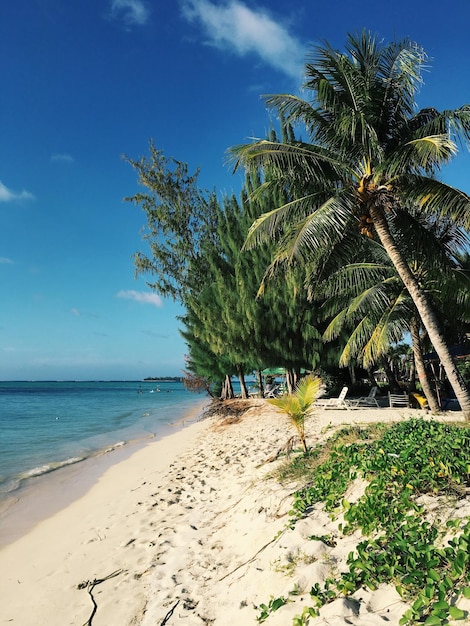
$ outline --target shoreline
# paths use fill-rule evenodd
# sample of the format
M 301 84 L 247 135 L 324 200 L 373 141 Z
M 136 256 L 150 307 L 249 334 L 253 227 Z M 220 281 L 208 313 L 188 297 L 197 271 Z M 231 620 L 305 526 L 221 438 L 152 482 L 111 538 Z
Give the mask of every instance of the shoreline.
M 103 577 L 117 570 L 126 571 L 124 590 L 119 587 L 118 597 L 123 593 L 116 616 L 103 624 L 118 624 L 131 623 L 132 615 L 140 610 L 142 599 L 139 590 L 140 584 L 136 578 L 138 566 L 126 562 L 126 545 L 132 546 L 134 536 L 138 534 L 133 523 L 134 512 L 139 508 L 140 490 L 146 486 L 149 477 L 164 472 L 177 456 L 191 447 L 194 437 L 208 426 L 201 420 L 136 450 L 126 459 L 107 468 L 83 495 L 55 513 L 38 523 L 23 536 L 0 549 L 0 585 L 2 592 L 1 623 L 15 622 L 24 626 L 45 626 L 87 623 L 92 607 L 89 595 L 78 587 L 85 581 Z M 115 597 L 109 610 L 114 613 Z
M 308 602 L 308 591 L 315 580 L 319 580 L 352 549 L 350 536 L 328 552 L 322 542 L 311 542 L 310 560 L 299 564 L 293 578 L 286 575 L 286 567 L 305 547 L 305 535 L 325 535 L 332 531 L 331 518 L 320 512 L 306 523 L 298 523 L 294 532 L 285 533 L 294 485 L 281 485 L 269 476 L 280 461 L 266 462 L 294 432 L 288 420 L 263 400 L 249 402 L 249 408 L 238 412 L 236 400 L 223 415 L 215 413 L 136 451 L 127 458 L 107 468 L 83 496 L 41 522 L 20 539 L 0 550 L 0 583 L 3 595 L 0 624 L 13 622 L 26 626 L 75 626 L 88 623 L 93 607 L 90 590 L 97 606 L 92 626 L 153 626 L 164 623 L 194 626 L 246 626 L 256 622 L 260 604 L 280 595 L 288 595 L 295 584 L 300 592 L 282 610 L 269 616 L 268 626 L 287 626 Z M 354 624 L 360 626 L 379 626 L 386 618 L 390 626 L 396 626 L 407 605 L 389 587 L 369 594 L 359 617 L 343 599 L 326 606 L 318 625 Z M 421 411 L 377 409 L 347 411 L 322 410 L 307 424 L 308 445 L 327 439 L 342 424 L 398 421 L 408 416 L 425 416 Z M 438 419 L 463 422 L 461 414 L 453 413 Z
M 126 460 L 138 450 L 175 432 L 200 419 L 207 404 L 208 400 L 199 402 L 173 421 L 162 425 L 158 432 L 127 441 L 119 442 L 96 451 L 90 455 L 74 463 L 66 464 L 48 472 L 27 478 L 17 487 L 4 495 L 0 502 L 0 549 L 17 540 L 27 533 L 38 523 L 50 517 L 84 495 L 109 468 Z

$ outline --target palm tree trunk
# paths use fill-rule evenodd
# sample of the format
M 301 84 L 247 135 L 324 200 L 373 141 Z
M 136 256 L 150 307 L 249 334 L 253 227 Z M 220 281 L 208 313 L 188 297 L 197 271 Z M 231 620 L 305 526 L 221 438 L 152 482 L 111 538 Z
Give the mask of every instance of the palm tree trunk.
M 408 386 L 410 391 L 416 391 L 416 361 L 414 357 L 414 355 L 410 362 L 408 378 L 409 380 L 409 384 Z
M 440 325 L 437 317 L 426 295 L 419 284 L 402 255 L 392 235 L 383 209 L 371 202 L 369 205 L 370 215 L 379 238 L 415 305 L 430 339 L 445 371 L 450 384 L 459 403 L 465 419 L 470 421 L 470 395 L 456 367 L 447 345 L 440 330 Z
M 429 407 L 432 412 L 436 412 L 440 411 L 440 407 L 426 372 L 423 356 L 419 331 L 419 324 L 417 319 L 413 318 L 410 323 L 410 329 L 412 341 L 412 346 L 415 364 L 419 380 L 424 394 L 428 402 Z

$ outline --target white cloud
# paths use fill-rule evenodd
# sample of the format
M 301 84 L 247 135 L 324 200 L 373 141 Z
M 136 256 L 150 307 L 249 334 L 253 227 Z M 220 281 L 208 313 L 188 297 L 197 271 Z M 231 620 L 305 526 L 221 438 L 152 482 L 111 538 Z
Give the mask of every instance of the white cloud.
M 76 317 L 95 318 L 99 318 L 99 315 L 89 312 L 80 310 L 75 307 L 72 307 L 69 311 L 69 313 Z
M 60 154 L 55 154 L 51 155 L 51 159 L 50 157 L 51 162 L 66 162 L 71 163 L 75 161 L 75 160 L 71 155 L 64 153 Z
M 297 79 L 301 78 L 304 62 L 305 50 L 303 44 L 293 36 L 289 34 L 288 30 L 264 9 L 252 9 L 238 0 L 230 0 L 222 5 L 213 4 L 210 0 L 183 0 L 183 14 L 190 21 L 198 21 L 202 23 L 211 44 L 223 49 L 228 49 L 241 56 L 251 53 L 257 54 L 264 62 L 282 72 Z
M 122 290 L 117 293 L 117 297 L 120 298 L 133 300 L 140 303 L 149 304 L 153 305 L 157 307 L 162 307 L 163 303 L 162 299 L 156 294 L 148 292 L 140 292 L 133 290 Z
M 0 202 L 9 202 L 21 200 L 30 200 L 34 199 L 33 194 L 24 190 L 20 192 L 16 192 L 7 188 L 0 180 Z
M 111 0 L 111 15 L 113 18 L 123 20 L 128 25 L 142 25 L 146 23 L 151 15 L 145 3 L 141 0 Z
M 13 264 L 13 260 L 10 259 L 6 257 L 0 257 L 0 264 Z

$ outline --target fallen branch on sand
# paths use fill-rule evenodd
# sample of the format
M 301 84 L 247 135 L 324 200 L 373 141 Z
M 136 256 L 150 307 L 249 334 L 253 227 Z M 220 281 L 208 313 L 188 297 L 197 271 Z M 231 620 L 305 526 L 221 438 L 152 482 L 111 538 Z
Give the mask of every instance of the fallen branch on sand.
M 93 591 L 94 587 L 104 582 L 121 574 L 123 570 L 117 570 L 104 578 L 100 579 L 95 579 L 92 581 L 86 581 L 78 585 L 78 589 L 87 589 L 92 601 L 93 605 L 93 609 L 89 619 L 85 622 L 83 626 L 92 626 L 92 621 L 97 611 L 98 607 L 93 595 Z
M 219 581 L 222 581 L 229 576 L 234 573 L 241 568 L 248 564 L 253 562 L 261 552 L 262 552 L 270 545 L 278 540 L 280 536 L 284 533 L 284 530 L 279 533 L 271 540 L 259 549 L 251 558 L 246 561 L 242 563 L 219 579 Z
M 170 610 L 166 615 L 160 625 L 161 626 L 165 626 L 172 615 L 176 608 L 180 602 L 180 600 L 178 600 L 173 606 Z
M 297 438 L 296 436 L 293 436 L 288 439 L 288 441 L 276 451 L 276 453 L 266 459 L 261 465 L 273 462 L 279 457 L 282 452 L 284 452 L 287 459 L 289 459 L 295 442 Z

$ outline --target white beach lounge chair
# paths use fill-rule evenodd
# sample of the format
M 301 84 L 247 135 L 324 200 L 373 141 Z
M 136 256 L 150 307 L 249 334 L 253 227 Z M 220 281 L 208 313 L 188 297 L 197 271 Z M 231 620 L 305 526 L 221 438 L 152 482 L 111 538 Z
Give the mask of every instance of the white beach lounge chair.
M 397 407 L 409 407 L 409 398 L 406 392 L 396 394 L 390 392 L 388 393 L 389 399 L 389 404 L 390 408 Z
M 276 398 L 279 392 L 280 386 L 279 384 L 271 384 L 265 386 L 265 390 L 264 395 L 265 398 Z
M 363 397 L 356 398 L 352 401 L 356 404 L 354 405 L 364 407 L 371 406 L 379 408 L 379 404 L 376 398 L 377 391 L 379 387 L 375 386 L 371 388 L 371 389 L 368 395 Z
M 350 401 L 346 400 L 346 396 L 348 391 L 348 387 L 344 387 L 337 398 L 331 398 L 323 400 L 319 400 L 315 402 L 315 406 L 321 407 L 325 409 L 347 409 L 355 407 L 355 403 Z

